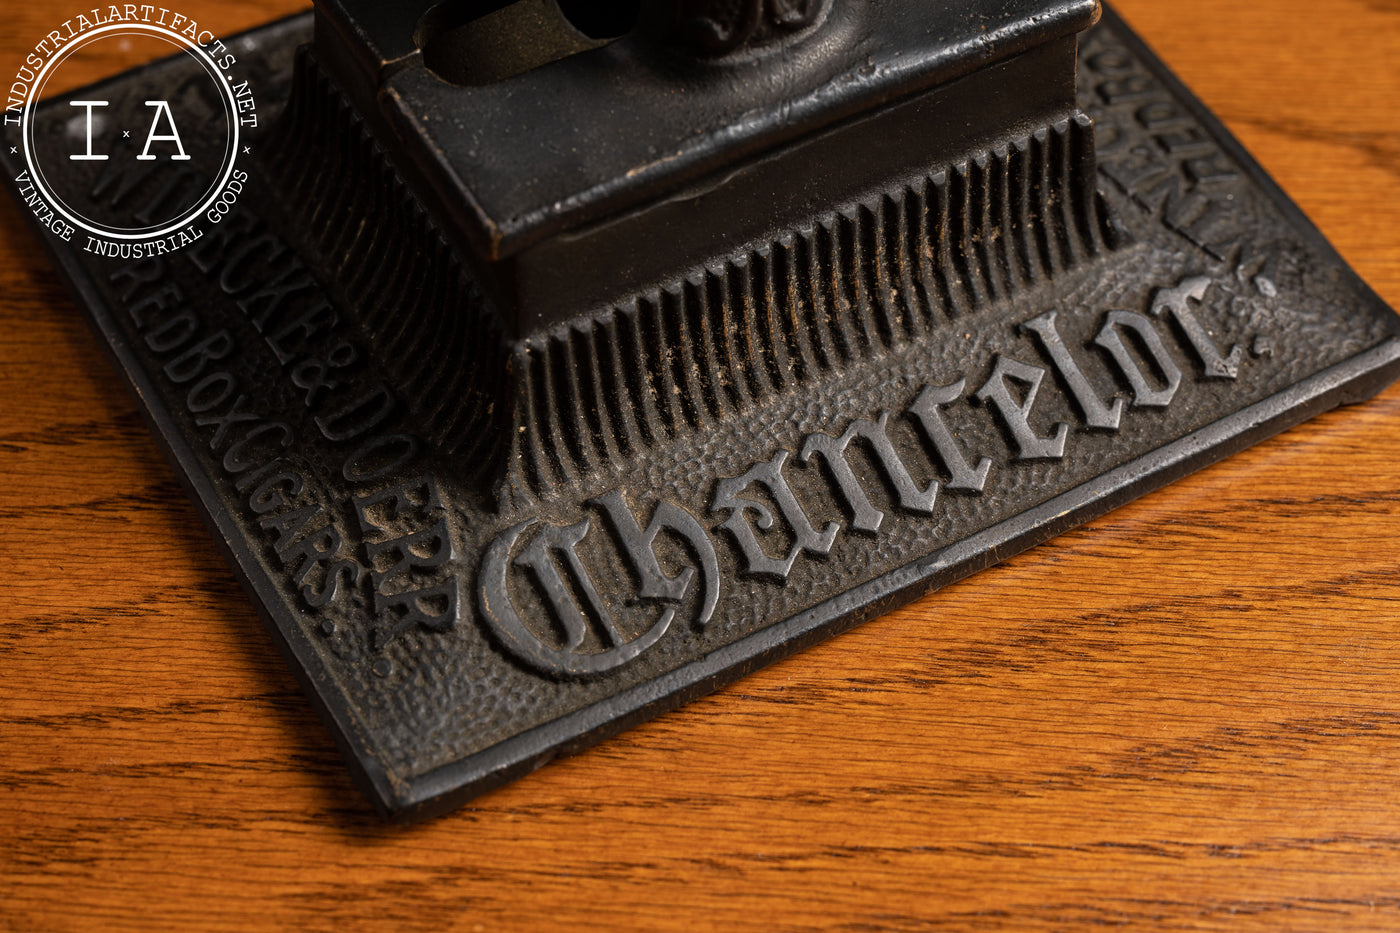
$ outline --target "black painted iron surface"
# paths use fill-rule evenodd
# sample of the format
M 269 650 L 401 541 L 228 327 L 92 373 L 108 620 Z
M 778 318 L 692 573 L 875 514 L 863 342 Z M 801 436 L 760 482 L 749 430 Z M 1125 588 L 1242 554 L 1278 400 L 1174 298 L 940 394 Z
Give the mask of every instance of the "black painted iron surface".
M 1111 16 L 1081 37 L 1077 112 L 936 163 L 569 320 L 522 329 L 493 322 L 490 299 L 312 57 L 294 53 L 310 32 L 305 17 L 260 29 L 247 57 L 266 116 L 238 207 L 193 246 L 155 258 L 106 258 L 51 240 L 56 260 L 129 380 L 239 574 L 376 806 L 395 819 L 423 818 L 1014 553 L 1323 410 L 1370 396 L 1400 373 L 1400 325 L 1201 105 Z M 176 59 L 114 79 L 109 98 L 138 100 L 195 65 Z M 152 190 L 107 184 L 95 196 L 136 211 Z M 60 146 L 67 113 L 41 126 L 41 138 Z

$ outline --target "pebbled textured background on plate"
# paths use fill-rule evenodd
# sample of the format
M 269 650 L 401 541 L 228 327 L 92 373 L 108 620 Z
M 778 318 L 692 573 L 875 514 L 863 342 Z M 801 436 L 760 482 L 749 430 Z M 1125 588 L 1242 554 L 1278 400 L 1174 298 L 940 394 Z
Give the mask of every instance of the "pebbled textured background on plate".
M 31 624 L 10 654 L 6 760 L 22 801 L 15 917 L 51 920 L 116 911 L 157 879 L 169 894 L 158 915 L 236 926 L 234 903 L 315 925 L 366 913 L 440 925 L 452 918 L 523 927 L 547 915 L 589 922 L 622 908 L 640 926 L 685 920 L 761 927 L 784 909 L 792 927 L 822 924 L 834 914 L 886 925 L 943 917 L 947 926 L 1051 927 L 1088 919 L 1157 924 L 1365 925 L 1394 907 L 1393 799 L 1393 638 L 1384 608 L 1392 587 L 1389 401 L 1328 417 L 1010 564 L 745 682 L 742 686 L 491 797 L 446 825 L 403 834 L 353 822 L 353 808 L 334 757 L 292 758 L 323 740 L 189 512 L 84 331 L 29 301 L 67 308 L 25 237 L 12 309 L 24 308 L 6 387 L 10 443 L 25 494 L 10 510 L 6 550 L 35 572 L 13 605 Z M 1379 95 L 1305 110 L 1301 44 L 1272 47 L 1262 40 L 1289 30 L 1285 4 L 1264 13 L 1203 10 L 1168 61 L 1196 62 L 1195 86 L 1219 74 L 1223 114 L 1385 296 L 1394 301 L 1394 252 L 1385 190 L 1394 87 L 1359 49 L 1384 45 L 1386 13 L 1380 5 L 1348 4 L 1334 32 L 1305 46 L 1324 86 Z M 396 878 L 351 904 L 333 895 L 346 872 L 388 880 Z M 1154 41 L 1171 35 L 1181 4 L 1162 14 L 1129 9 Z M 932 624 L 948 644 L 933 685 L 924 653 Z M 115 574 L 107 558 L 119 542 L 142 559 Z M 77 585 L 62 595 L 40 587 L 57 565 Z M 170 872 L 164 865 L 214 863 L 245 871 Z M 674 905 L 656 914 L 640 905 L 643 890 Z M 560 832 L 588 843 L 561 857 Z M 927 878 L 938 894 L 909 891 L 910 876 Z M 894 736 L 877 747 L 863 739 L 874 727 Z M 53 359 L 58 352 L 87 358 L 86 368 Z

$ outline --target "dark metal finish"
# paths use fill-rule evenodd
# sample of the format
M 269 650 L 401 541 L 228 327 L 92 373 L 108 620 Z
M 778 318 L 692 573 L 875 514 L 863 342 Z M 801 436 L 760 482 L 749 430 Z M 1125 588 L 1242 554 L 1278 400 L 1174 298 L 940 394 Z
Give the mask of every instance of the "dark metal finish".
M 256 32 L 259 107 L 284 111 L 253 145 L 258 161 L 235 211 L 187 250 L 151 259 L 106 259 L 54 241 L 55 258 L 132 385 L 230 559 L 376 806 L 398 820 L 428 816 L 992 563 L 1331 407 L 1364 399 L 1400 374 L 1400 324 L 1225 131 L 1112 15 L 1088 32 L 1093 3 L 772 1 L 717 4 L 645 4 L 627 39 L 587 38 L 451 86 L 432 74 L 417 46 L 481 22 L 457 11 L 339 0 L 319 7 L 314 48 L 307 17 Z M 189 60 L 170 60 L 118 78 L 103 88 L 115 102 L 178 81 Z M 134 212 L 159 193 L 137 177 L 127 186 L 93 176 L 94 197 Z M 43 145 L 61 146 L 67 113 L 53 109 L 39 133 Z
M 388 157 L 487 292 L 509 335 L 519 338 L 600 309 L 699 264 L 722 260 L 740 243 L 773 238 L 876 188 L 1004 140 L 1010 129 L 1045 126 L 1074 114 L 1074 36 L 1094 20 L 1097 0 L 1017 0 L 1013 2 L 869 0 L 756 0 L 710 5 L 748 13 L 718 31 L 753 32 L 756 45 L 713 59 L 678 51 L 668 40 L 708 17 L 693 15 L 701 3 L 645 3 L 637 30 L 608 45 L 484 86 L 449 86 L 401 41 L 418 30 L 419 41 L 436 41 L 420 24 L 448 5 L 419 0 L 385 7 L 376 0 L 327 0 L 317 6 L 315 59 L 379 138 Z M 780 27 L 786 15 L 804 26 Z
M 679 53 L 698 58 L 713 58 L 760 53 L 796 41 L 801 33 L 819 26 L 836 0 L 661 0 L 653 0 L 642 7 L 641 34 Z

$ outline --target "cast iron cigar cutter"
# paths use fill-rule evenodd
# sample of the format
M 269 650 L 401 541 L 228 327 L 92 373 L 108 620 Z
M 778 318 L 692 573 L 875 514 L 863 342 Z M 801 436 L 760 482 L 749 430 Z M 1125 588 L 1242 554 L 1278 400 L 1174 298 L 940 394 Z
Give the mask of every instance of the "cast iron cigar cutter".
M 314 12 L 218 40 L 201 25 L 170 22 L 177 54 L 95 86 L 7 109 L 5 162 L 20 200 L 142 405 L 232 565 L 377 808 L 394 820 L 427 817 L 1006 557 L 1322 411 L 1372 396 L 1400 373 L 1400 323 L 1225 130 L 1116 17 L 1093 0 L 318 0 Z M 36 57 L 30 85 L 82 43 L 152 26 L 125 6 L 94 9 Z

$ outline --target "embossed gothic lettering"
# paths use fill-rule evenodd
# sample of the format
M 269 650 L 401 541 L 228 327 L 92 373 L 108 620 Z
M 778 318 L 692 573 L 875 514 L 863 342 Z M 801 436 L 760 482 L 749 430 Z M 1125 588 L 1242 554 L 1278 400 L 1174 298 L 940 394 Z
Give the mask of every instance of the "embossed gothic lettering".
M 1118 430 L 1124 405 L 1124 399 L 1114 398 L 1111 408 L 1105 404 L 1094 390 L 1061 336 L 1056 324 L 1057 312 L 1052 310 L 1022 324 L 1021 329 L 1035 334 L 1070 390 L 1071 394 L 1083 413 L 1088 427 L 1105 430 Z
M 926 386 L 908 410 L 919 422 L 951 477 L 947 489 L 982 492 L 992 463 L 989 457 L 982 457 L 975 469 L 968 464 L 957 442 L 942 416 L 941 407 L 958 400 L 965 390 L 966 380 L 961 379 L 947 386 Z
M 851 467 L 845 453 L 852 441 L 859 438 L 866 442 L 885 476 L 894 487 L 901 507 L 918 514 L 931 514 L 940 485 L 936 480 L 921 490 L 916 483 L 888 437 L 887 428 L 890 412 L 882 411 L 875 422 L 864 419 L 853 422 L 839 439 L 819 433 L 808 436 L 799 458 L 807 463 L 813 455 L 821 456 L 834 479 L 841 497 L 853 513 L 852 529 L 870 534 L 879 530 L 885 514 L 873 506 Z
M 631 567 L 640 579 L 639 598 L 679 602 L 688 593 L 695 569 L 687 567 L 674 577 L 666 577 L 653 550 L 655 539 L 662 530 L 669 530 L 678 535 L 690 548 L 699 562 L 703 579 L 702 604 L 695 623 L 701 627 L 710 621 L 717 605 L 719 589 L 719 569 L 714 547 L 704 529 L 692 515 L 670 502 L 659 503 L 645 531 L 641 527 L 618 489 L 592 501 L 604 509 Z
M 510 595 L 511 552 L 520 536 L 538 522 L 533 518 L 507 529 L 490 544 L 482 560 L 479 596 L 482 615 L 504 648 L 539 671 L 558 676 L 585 676 L 601 673 L 623 665 L 657 642 L 667 631 L 675 615 L 674 607 L 664 610 L 650 629 L 631 642 L 624 641 L 574 549 L 591 527 L 588 519 L 568 527 L 546 527 L 513 564 L 530 569 L 565 637 L 562 647 L 548 644 L 523 623 Z M 562 559 L 601 627 L 600 638 L 605 650 L 595 653 L 578 652 L 588 634 L 588 620 L 575 603 L 555 561 Z
M 573 525 L 562 527 L 552 526 L 542 529 L 514 563 L 531 571 L 545 594 L 555 617 L 563 627 L 566 635 L 565 646 L 571 653 L 582 645 L 588 633 L 588 620 L 575 602 L 556 562 L 562 561 L 601 630 L 601 637 L 608 649 L 622 645 L 623 640 L 577 553 L 576 546 L 589 534 L 590 520 L 586 519 Z
M 1093 342 L 1109 353 L 1130 385 L 1134 393 L 1133 406 L 1165 408 L 1170 404 L 1181 383 L 1182 375 L 1180 369 L 1167 351 L 1159 335 L 1149 319 L 1137 312 L 1111 311 Z M 1120 333 L 1120 329 L 1134 332 L 1167 385 L 1162 389 L 1153 388 L 1129 352 Z
M 1201 302 L 1212 283 L 1210 279 L 1203 277 L 1185 279 L 1177 288 L 1159 290 L 1153 301 L 1152 314 L 1160 318 L 1166 311 L 1171 313 L 1195 351 L 1203 367 L 1205 379 L 1236 380 L 1243 353 L 1242 346 L 1234 345 L 1227 354 L 1222 355 L 1208 331 L 1196 316 L 1190 304 L 1191 300 Z
M 998 354 L 995 366 L 988 380 L 975 395 L 979 400 L 993 404 L 1010 431 L 1018 447 L 1017 460 L 1043 459 L 1062 459 L 1070 426 L 1064 423 L 1057 423 L 1054 437 L 1041 437 L 1035 433 L 1028 421 L 1046 371 Z M 1007 382 L 1010 378 L 1027 386 L 1023 403 L 1016 401 Z
M 741 476 L 723 480 L 718 484 L 711 512 L 730 510 L 730 516 L 720 525 L 733 535 L 746 560 L 745 575 L 766 576 L 785 582 L 798 555 L 805 550 L 820 556 L 829 554 L 840 526 L 835 522 L 830 522 L 820 534 L 815 530 L 781 472 L 788 455 L 787 451 L 779 450 L 770 461 L 757 464 Z M 795 539 L 784 559 L 772 558 L 763 551 L 746 514 L 750 511 L 754 512 L 759 529 L 767 531 L 774 525 L 774 516 L 764 503 L 738 496 L 752 484 L 759 484 L 768 490 Z

